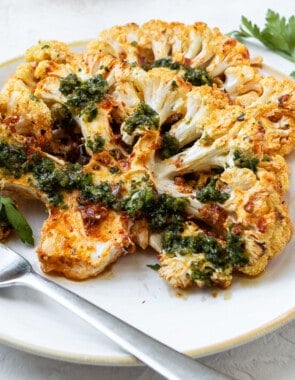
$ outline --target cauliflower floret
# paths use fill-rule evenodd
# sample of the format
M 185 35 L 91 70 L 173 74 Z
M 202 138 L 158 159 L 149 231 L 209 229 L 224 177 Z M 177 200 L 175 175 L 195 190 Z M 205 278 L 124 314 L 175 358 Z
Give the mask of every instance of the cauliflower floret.
M 205 286 L 212 286 L 213 284 L 222 288 L 226 288 L 230 286 L 232 281 L 232 272 L 227 268 L 226 270 L 220 269 L 213 270 L 211 263 L 205 260 L 203 254 L 196 255 L 192 254 L 191 255 L 170 257 L 162 254 L 159 258 L 161 267 L 159 270 L 159 275 L 165 279 L 171 286 L 184 289 L 189 287 L 194 284 L 201 288 Z
M 281 253 L 292 236 L 293 230 L 289 215 L 287 205 L 279 204 L 273 208 L 273 211 L 263 217 L 259 221 L 259 232 L 245 231 L 244 236 L 246 250 L 250 253 L 249 258 L 249 263 L 238 270 L 250 276 L 255 276 L 263 272 L 267 265 L 269 260 Z
M 11 136 L 8 140 L 6 135 L 0 141 L 1 151 L 0 155 L 1 183 L 2 188 L 13 190 L 19 193 L 26 190 L 26 194 L 36 197 L 44 202 L 49 212 L 49 216 L 43 225 L 41 241 L 37 250 L 42 268 L 45 272 L 53 272 L 61 273 L 67 277 L 80 280 L 96 275 L 121 256 L 135 251 L 135 247 L 130 230 L 132 224 L 128 224 L 117 212 L 108 208 L 107 202 L 111 202 L 119 188 L 119 185 L 111 187 L 107 182 L 101 183 L 104 179 L 110 181 L 108 166 L 102 167 L 99 173 L 92 176 L 93 168 L 100 161 L 112 165 L 102 153 L 91 160 L 87 166 L 74 165 L 74 166 L 32 147 L 28 148 L 21 144 L 21 138 L 18 142 L 15 136 Z M 106 203 L 99 202 L 94 203 L 86 199 L 86 194 L 90 197 L 95 197 Z M 10 150 L 10 154 L 5 164 L 1 161 L 4 153 Z M 82 193 L 77 193 L 78 187 Z
M 28 88 L 22 80 L 11 77 L 0 94 L 0 110 L 3 122 L 10 128 L 11 132 L 21 135 L 29 137 L 33 136 L 37 145 L 42 146 L 47 145 L 52 136 L 51 129 L 51 114 L 49 109 L 42 99 L 36 97 L 29 87 Z
M 204 23 L 198 22 L 192 25 L 185 25 L 181 23 L 175 22 L 170 23 L 159 20 L 152 20 L 139 27 L 133 24 L 112 28 L 101 33 L 96 40 L 89 43 L 89 51 L 96 51 L 114 54 L 115 56 L 127 59 L 129 63 L 135 62 L 141 66 L 145 65 L 166 57 L 171 56 L 173 61 L 182 63 L 190 66 L 194 68 L 199 67 L 206 67 L 209 73 L 213 76 L 217 76 L 223 73 L 228 67 L 246 64 L 250 65 L 249 53 L 246 47 L 237 41 L 222 34 L 217 28 L 211 29 Z
M 38 254 L 42 267 L 45 272 L 54 272 L 61 273 L 65 276 L 72 279 L 80 280 L 94 276 L 101 272 L 109 265 L 118 259 L 119 257 L 128 253 L 134 252 L 135 246 L 130 237 L 119 214 L 112 211 L 108 211 L 105 207 L 94 205 L 78 205 L 74 194 L 67 196 L 64 202 L 71 207 L 67 209 L 54 208 L 50 209 L 50 215 L 43 225 L 41 242 L 38 248 Z
M 80 127 L 83 138 L 87 141 L 95 139 L 98 137 L 104 141 L 104 149 L 110 149 L 114 148 L 114 137 L 110 123 L 111 118 L 110 114 L 114 107 L 115 103 L 115 99 L 106 96 L 112 82 L 120 75 L 125 76 L 124 68 L 119 61 L 109 56 L 79 54 L 75 59 L 71 66 L 66 64 L 63 70 L 59 64 L 56 72 L 53 67 L 49 74 L 38 83 L 35 93 L 46 101 L 50 105 L 56 103 L 64 106 L 71 111 L 76 122 Z M 90 144 L 86 144 L 87 153 L 91 154 L 94 152 L 89 148 Z
M 139 26 L 134 23 L 130 23 L 123 26 L 116 26 L 101 32 L 96 40 L 91 41 L 88 45 L 88 51 L 98 51 L 104 53 L 111 54 L 117 57 L 124 59 L 128 57 L 129 62 L 137 62 L 137 55 L 138 33 Z
M 277 153 L 284 156 L 290 153 L 293 149 L 295 142 L 295 102 L 294 105 L 294 109 L 288 106 L 280 106 L 276 103 L 265 103 L 252 108 L 252 106 L 248 109 L 245 116 L 249 116 L 254 117 L 259 128 L 260 135 L 263 134 L 263 149 L 264 153 L 272 155 Z
M 231 97 L 239 101 L 239 97 L 244 94 L 251 92 L 255 92 L 258 98 L 262 92 L 262 87 L 260 83 L 262 76 L 259 72 L 257 68 L 248 65 L 244 65 L 240 66 L 229 67 L 224 71 L 225 79 L 223 86 L 227 93 L 229 93 Z M 250 105 L 248 104 L 245 103 L 245 97 L 242 105 Z
M 154 68 L 146 73 L 144 76 L 142 70 L 139 76 L 135 70 L 132 76 L 132 79 L 143 95 L 143 101 L 159 114 L 159 122 L 161 126 L 173 114 L 181 113 L 184 108 L 184 98 L 186 94 L 191 88 L 191 86 L 183 81 L 181 77 L 177 76 L 174 72 L 164 68 Z
M 214 87 L 206 86 L 199 87 L 195 87 L 187 94 L 186 103 L 186 113 L 182 119 L 171 126 L 169 133 L 177 139 L 181 147 L 201 137 L 205 130 L 207 136 L 214 135 L 217 129 L 226 128 L 228 127 L 228 123 L 225 118 L 230 118 L 230 122 L 231 124 L 234 117 L 234 110 L 228 111 L 228 97 L 223 93 Z M 216 119 L 215 131 L 208 130 L 208 127 L 212 128 L 214 124 L 214 119 Z M 225 109 L 225 117 L 221 117 L 220 113 L 224 111 Z
M 162 238 L 162 252 L 159 256 L 160 267 L 159 274 L 174 287 L 186 288 L 194 283 L 200 287 L 214 284 L 224 288 L 228 287 L 231 284 L 234 258 L 229 259 L 233 262 L 224 262 L 225 257 L 229 255 L 228 248 L 230 244 L 228 239 L 227 246 L 222 242 L 212 237 L 208 236 L 205 232 L 192 222 L 187 222 L 182 233 L 175 231 L 165 232 Z
M 157 129 L 174 115 L 182 115 L 185 102 L 185 95 L 191 88 L 172 72 L 166 69 L 157 68 L 141 75 L 137 75 L 135 80 L 136 86 L 141 92 L 142 102 L 138 104 L 134 112 L 121 124 L 121 133 L 124 142 L 129 145 L 133 144 L 135 137 L 143 134 L 145 130 Z
M 25 56 L 27 62 L 37 62 L 46 60 L 50 60 L 59 63 L 63 63 L 71 61 L 73 58 L 73 54 L 70 50 L 68 45 L 59 41 L 52 40 L 48 41 L 43 40 L 38 42 L 38 44 L 27 50 Z
M 32 91 L 32 93 L 34 92 L 36 85 L 37 82 L 35 76 L 35 68 L 34 63 L 23 63 L 25 64 L 21 64 L 17 67 L 15 72 L 12 77 L 13 79 L 22 81 L 26 87 Z
M 141 101 L 139 94 L 137 90 L 132 82 L 120 82 L 115 84 L 115 88 L 112 94 L 116 102 L 116 104 L 112 112 L 112 116 L 113 116 L 117 123 L 121 123 L 130 116 L 140 103 Z
M 226 265 L 221 264 L 225 254 L 220 247 L 217 249 L 210 236 L 202 244 L 210 242 L 211 248 L 204 253 L 197 254 L 199 247 L 195 239 L 196 234 L 191 230 L 187 231 L 187 227 L 177 238 L 177 230 L 168 235 L 165 231 L 162 240 L 162 245 L 158 243 L 157 250 L 161 252 L 159 258 L 161 267 L 159 273 L 173 286 L 184 288 L 191 285 L 193 281 L 199 286 L 214 284 L 223 287 L 229 286 L 234 272 L 240 272 L 254 276 L 264 271 L 269 260 L 274 256 L 280 253 L 292 236 L 292 228 L 286 205 L 282 205 L 282 197 L 276 192 L 277 188 L 275 173 L 270 178 L 267 171 L 265 179 L 263 174 L 259 173 L 259 180 L 255 177 L 254 173 L 247 177 L 247 169 L 233 169 L 224 171 L 221 179 L 225 186 L 226 193 L 231 195 L 221 206 L 206 204 L 200 207 L 200 203 L 195 207 L 196 201 L 191 201 L 190 210 L 199 219 L 211 226 L 218 234 L 226 234 L 228 240 L 221 247 L 225 244 L 225 252 L 230 255 L 234 252 L 238 254 L 241 247 L 245 256 L 238 259 L 231 256 Z M 215 258 L 212 254 L 210 249 L 217 254 L 221 262 L 214 262 Z M 230 244 L 230 238 L 234 242 L 232 248 Z M 234 182 L 229 183 L 228 178 L 231 178 Z M 152 242 L 153 247 L 156 243 Z
M 173 34 L 173 28 L 174 24 L 181 25 L 183 24 L 174 23 L 170 24 L 166 22 L 159 20 L 152 20 L 143 24 L 138 32 L 139 36 L 139 46 L 147 49 L 151 49 L 153 53 L 154 61 L 170 55 L 171 49 L 171 41 Z

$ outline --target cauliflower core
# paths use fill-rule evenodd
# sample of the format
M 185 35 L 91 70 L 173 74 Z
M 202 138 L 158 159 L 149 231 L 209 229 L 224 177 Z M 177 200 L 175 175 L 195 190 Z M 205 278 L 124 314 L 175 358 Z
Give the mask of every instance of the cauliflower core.
M 287 79 L 281 81 L 261 74 L 258 65 L 252 64 L 247 48 L 235 40 L 200 22 L 190 25 L 152 20 L 141 26 L 133 23 L 103 31 L 97 38 L 89 43 L 87 52 L 74 54 L 66 44 L 56 41 L 42 41 L 27 51 L 26 60 L 8 80 L 0 93 L 0 172 L 2 186 L 16 192 L 25 190 L 46 204 L 49 214 L 42 229 L 41 241 L 37 250 L 44 272 L 56 272 L 73 279 L 84 279 L 98 274 L 121 256 L 135 251 L 137 246 L 142 248 L 153 247 L 159 260 L 159 275 L 174 287 L 186 288 L 193 285 L 229 287 L 236 272 L 254 276 L 264 271 L 270 259 L 282 252 L 292 235 L 292 228 L 284 198 L 289 186 L 287 165 L 283 157 L 295 148 L 295 84 Z M 0 225 L 0 239 L 8 234 Z

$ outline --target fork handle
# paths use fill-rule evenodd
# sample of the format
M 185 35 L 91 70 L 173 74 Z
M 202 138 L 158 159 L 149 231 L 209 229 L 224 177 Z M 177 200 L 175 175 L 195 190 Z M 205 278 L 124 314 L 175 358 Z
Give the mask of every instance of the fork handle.
M 130 325 L 90 302 L 71 291 L 47 279 L 33 271 L 23 276 L 21 282 L 25 285 L 42 292 L 66 308 L 70 310 L 84 320 L 111 339 L 127 351 L 144 363 L 166 378 L 172 380 L 192 380 L 197 379 L 210 380 L 229 379 L 223 375 L 183 354 L 180 353 L 160 342 L 156 340 Z

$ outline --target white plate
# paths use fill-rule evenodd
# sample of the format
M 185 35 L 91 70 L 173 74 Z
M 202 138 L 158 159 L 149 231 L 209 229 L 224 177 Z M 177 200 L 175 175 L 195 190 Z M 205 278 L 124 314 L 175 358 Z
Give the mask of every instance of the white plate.
M 265 274 L 255 279 L 236 278 L 230 290 L 219 290 L 214 298 L 210 290 L 201 290 L 179 291 L 171 289 L 155 272 L 145 265 L 156 262 L 153 252 L 139 253 L 122 258 L 105 273 L 97 278 L 83 282 L 74 282 L 58 277 L 52 279 L 63 285 L 168 345 L 194 357 L 199 357 L 235 346 L 255 338 L 281 325 L 295 316 L 295 259 L 293 238 L 283 254 L 271 262 Z M 74 362 L 104 364 L 138 364 L 135 359 L 86 324 L 45 297 L 33 291 L 21 288 L 0 290 L 0 342 L 40 355 Z M 36 241 L 38 241 L 40 227 L 46 215 L 41 206 L 37 203 L 23 204 L 22 209 L 34 230 Z M 15 240 L 8 244 L 29 259 L 36 271 L 40 273 L 39 265 L 34 251 Z M 0 69 L 0 86 L 21 60 L 19 58 L 2 65 Z M 295 220 L 295 198 L 288 198 L 293 221 Z M 291 194 L 295 193 L 295 177 L 291 174 Z M 291 167 L 295 167 L 295 154 L 289 160 Z

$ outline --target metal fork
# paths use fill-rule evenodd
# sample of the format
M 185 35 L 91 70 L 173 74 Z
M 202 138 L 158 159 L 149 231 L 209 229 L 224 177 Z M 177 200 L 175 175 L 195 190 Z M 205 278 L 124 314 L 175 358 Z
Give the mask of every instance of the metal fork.
M 189 357 L 176 351 L 156 340 L 97 306 L 76 294 L 36 273 L 28 261 L 21 256 L 4 245 L 0 243 L 0 287 L 8 287 L 16 285 L 21 285 L 33 288 L 44 293 L 74 313 L 114 341 L 141 361 L 168 379 L 172 380 L 215 379 L 228 379 L 228 378 L 210 368 L 205 366 Z

